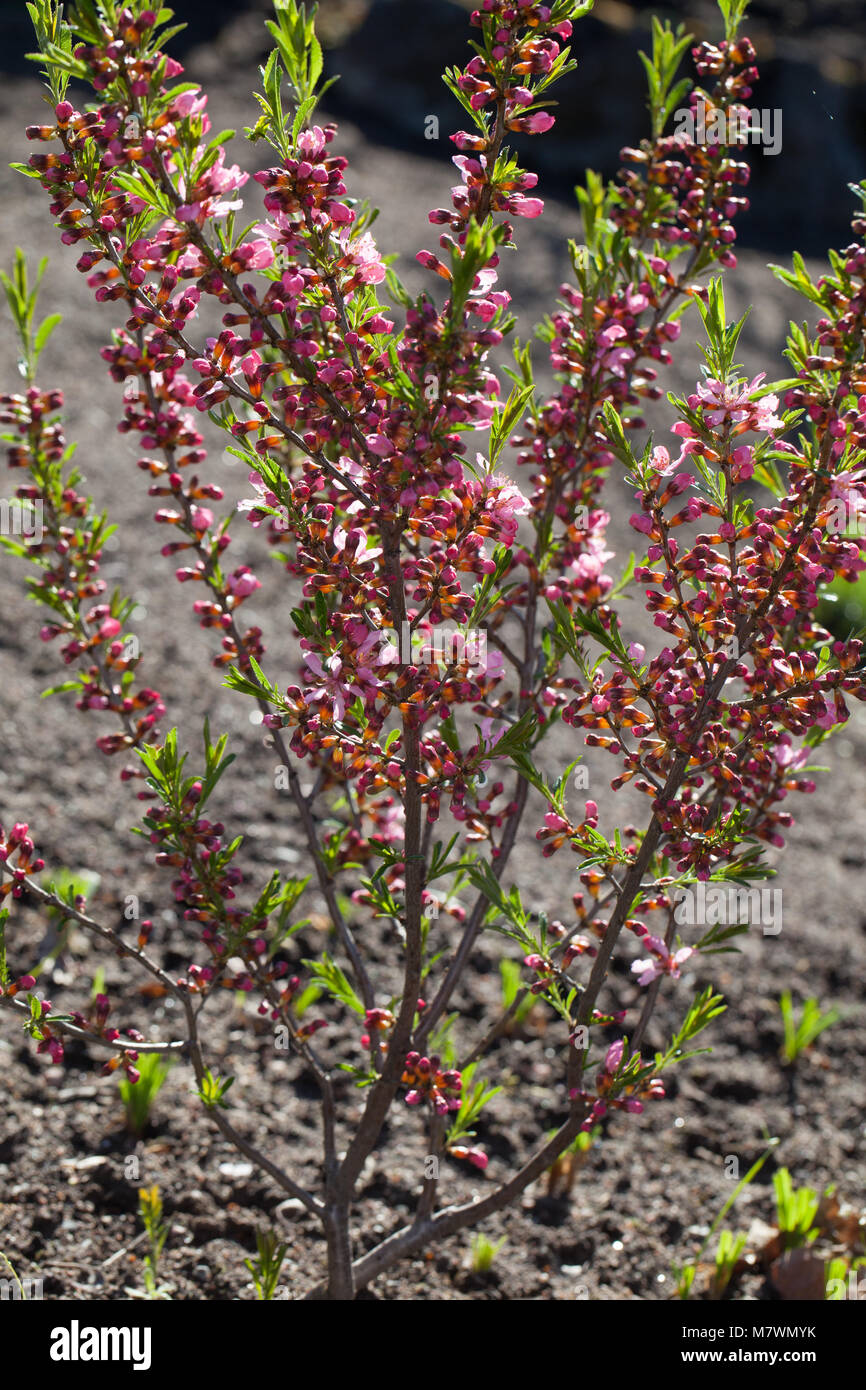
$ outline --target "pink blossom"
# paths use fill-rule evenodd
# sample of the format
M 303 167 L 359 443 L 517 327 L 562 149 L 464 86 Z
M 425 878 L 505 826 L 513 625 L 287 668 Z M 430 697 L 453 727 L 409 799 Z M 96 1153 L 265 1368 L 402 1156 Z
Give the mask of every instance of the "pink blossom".
M 239 600 L 247 597 L 261 586 L 261 582 L 249 571 L 248 567 L 243 566 L 230 575 L 227 582 L 227 591 Z
M 643 943 L 652 953 L 655 959 L 647 960 L 636 960 L 631 967 L 632 972 L 638 976 L 637 982 L 641 987 L 645 987 L 657 978 L 665 974 L 674 979 L 679 978 L 681 965 L 695 952 L 693 947 L 683 947 L 671 955 L 663 939 L 648 934 L 643 937 Z
M 377 284 L 382 282 L 386 275 L 386 268 L 382 261 L 374 239 L 369 232 L 364 232 L 352 239 L 349 230 L 340 233 L 338 240 L 343 252 L 342 261 L 355 269 L 362 283 L 369 284 Z
M 521 194 L 513 194 L 507 200 L 506 206 L 509 212 L 516 216 L 521 216 L 532 219 L 541 216 L 544 206 L 543 200 L 536 198 L 528 198 Z

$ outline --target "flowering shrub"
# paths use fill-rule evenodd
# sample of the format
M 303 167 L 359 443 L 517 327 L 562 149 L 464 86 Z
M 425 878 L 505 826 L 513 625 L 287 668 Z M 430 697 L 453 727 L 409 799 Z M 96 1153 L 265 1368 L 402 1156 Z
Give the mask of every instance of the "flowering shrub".
M 23 256 L 4 283 L 21 340 L 25 391 L 1 399 L 20 502 L 40 512 L 40 534 L 4 544 L 37 568 L 30 594 L 50 611 L 40 637 L 58 649 L 77 708 L 100 714 L 99 752 L 116 760 L 142 805 L 141 833 L 188 923 L 189 963 L 179 978 L 162 966 L 146 920 L 133 941 L 39 880 L 38 832 L 19 822 L 0 834 L 0 895 L 57 911 L 149 974 L 177 1003 L 180 1037 L 158 1042 L 115 1018 L 107 995 L 63 1014 L 39 994 L 24 962 L 0 956 L 2 1000 L 55 1063 L 68 1036 L 87 1040 L 135 1084 L 141 1055 L 171 1052 L 190 1063 L 203 1107 L 224 1136 L 323 1225 L 327 1275 L 307 1296 L 347 1299 L 396 1261 L 507 1206 L 616 1109 L 637 1113 L 665 1093 L 664 1072 L 724 1006 L 710 988 L 697 995 L 666 1050 L 646 1056 L 642 1043 L 661 988 L 693 955 L 713 952 L 744 927 L 739 917 L 677 933 L 676 905 L 696 882 L 744 886 L 768 876 L 763 847 L 782 845 L 788 792 L 809 792 L 808 751 L 848 718 L 847 697 L 864 698 L 859 641 L 832 638 L 815 617 L 823 585 L 864 571 L 863 542 L 825 524 L 841 499 L 855 514 L 866 500 L 866 214 L 854 219 L 854 242 L 814 284 L 799 259 L 782 277 L 822 309 L 814 340 L 792 328 L 789 380 L 742 379 L 717 269 L 734 269 L 734 226 L 749 173 L 739 147 L 664 132 L 684 101 L 727 118 L 709 124 L 745 144 L 755 66 L 739 0 L 720 0 L 726 38 L 692 49 L 697 81 L 677 76 L 691 38 L 656 22 L 649 56 L 651 131 L 608 187 L 592 172 L 578 192 L 585 241 L 572 247 L 573 278 L 539 331 L 558 384 L 548 400 L 535 391 L 530 347 L 517 345 L 506 399 L 492 362 L 513 323 L 499 273 L 518 220 L 542 214 L 535 178 L 506 147 L 508 136 L 549 130 L 548 92 L 575 67 L 569 45 L 592 0 L 486 0 L 473 17 L 473 57 L 444 78 L 464 112 L 450 205 L 430 212 L 439 248 L 417 253 L 431 286 L 413 301 L 378 250 L 369 209 L 349 193 L 334 126 L 315 124 L 323 61 L 311 18 L 295 0 L 276 0 L 275 50 L 261 71 L 260 116 L 246 136 L 272 146 L 271 164 L 255 174 L 265 210 L 242 229 L 242 192 L 250 179 L 227 154 L 230 132 L 212 135 L 204 95 L 164 51 L 171 13 L 109 0 L 81 0 L 64 20 L 56 0 L 29 3 L 53 113 L 26 134 L 45 149 L 17 167 L 45 187 L 62 237 L 115 326 L 102 357 L 122 393 L 120 430 L 135 439 L 178 582 L 192 586 L 195 618 L 218 639 L 213 660 L 228 687 L 261 711 L 332 931 L 332 952 L 311 956 L 295 909 L 310 880 L 277 874 L 253 888 L 235 831 L 210 817 L 207 806 L 232 757 L 205 724 L 203 760 L 180 748 L 161 694 L 141 682 L 127 599 L 108 596 L 98 570 L 108 524 L 68 464 L 59 393 L 36 385 L 36 360 L 55 319 L 38 326 Z M 319 1087 L 322 1130 L 320 1185 L 310 1191 L 230 1119 L 230 1084 L 209 1065 L 205 1008 L 227 991 L 247 993 Z M 533 995 L 560 1050 L 556 1131 L 510 1175 L 489 1162 L 475 1127 L 497 1088 L 477 1068 L 507 1058 L 509 1026 Z M 261 582 L 247 565 L 231 567 L 222 489 L 205 479 L 204 414 L 249 468 L 250 495 L 238 509 L 267 539 L 289 578 L 297 657 L 290 677 L 270 667 L 263 632 L 239 613 Z M 362 1170 L 395 1113 L 424 1127 L 428 1156 L 415 1219 L 358 1256 L 351 1212 Z M 628 783 L 648 800 L 643 828 L 602 826 L 597 803 L 568 804 L 576 761 L 553 783 L 539 770 L 537 748 L 559 722 L 615 760 L 614 790 Z M 524 825 L 546 855 L 570 849 L 579 885 L 569 922 L 528 909 L 506 872 Z M 454 1001 L 473 996 L 472 952 L 482 931 L 518 943 L 526 984 L 476 1037 Z M 642 402 L 659 400 L 684 312 L 703 319 L 706 365 L 692 395 L 671 399 L 675 450 L 640 438 Z M 614 581 L 601 491 L 610 473 L 623 470 L 636 500 L 630 522 L 643 553 Z M 448 1157 L 475 1165 L 484 1192 L 461 1205 L 441 1205 L 437 1172 Z M 656 643 L 624 638 L 618 601 L 642 588 Z M 364 940 L 373 916 L 395 926 L 392 971 L 380 979 Z M 622 998 L 602 996 L 614 952 L 634 938 L 633 986 Z M 329 1046 L 327 1023 L 357 1014 L 356 1046 Z M 222 309 L 222 331 L 202 340 L 195 322 L 208 297 Z M 97 93 L 82 106 L 71 79 Z M 309 1018 L 309 985 L 325 998 Z

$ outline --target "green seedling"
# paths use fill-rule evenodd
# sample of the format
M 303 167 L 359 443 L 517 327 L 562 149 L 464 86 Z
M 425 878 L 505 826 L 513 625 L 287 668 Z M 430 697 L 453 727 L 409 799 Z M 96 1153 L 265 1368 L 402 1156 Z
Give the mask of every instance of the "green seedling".
M 259 1301 L 273 1301 L 278 1287 L 281 1270 L 288 1248 L 287 1244 L 278 1242 L 276 1234 L 270 1230 L 266 1232 L 257 1231 L 257 1259 L 245 1259 L 244 1264 L 251 1274 Z
M 866 1257 L 861 1256 L 849 1262 L 846 1258 L 839 1256 L 830 1259 L 825 1265 L 825 1301 L 843 1301 L 847 1299 L 859 1300 L 861 1286 L 857 1271 L 866 1266 Z
M 739 1182 L 731 1195 L 722 1206 L 697 1251 L 693 1260 L 681 1266 L 674 1264 L 673 1270 L 676 1281 L 677 1295 L 684 1302 L 690 1298 L 699 1263 L 710 1241 L 743 1190 L 750 1184 L 760 1171 L 772 1151 L 780 1141 L 774 1137 L 769 1143 L 767 1148 Z M 726 1265 L 730 1261 L 739 1236 L 735 1237 L 730 1232 L 722 1232 L 716 1254 L 715 1271 L 712 1288 L 716 1297 L 720 1297 L 730 1282 L 739 1254 L 733 1261 L 720 1291 L 715 1292 L 720 1269 L 724 1272 Z
M 565 1198 L 571 1191 L 578 1173 L 585 1161 L 594 1140 L 600 1134 L 601 1126 L 595 1126 L 591 1132 L 580 1132 L 570 1146 L 550 1166 L 546 1171 L 547 1181 L 547 1196 Z M 551 1138 L 555 1131 L 550 1131 L 547 1137 Z
M 711 1287 L 712 1296 L 716 1299 L 721 1299 L 729 1286 L 732 1276 L 746 1246 L 747 1238 L 745 1233 L 734 1233 L 724 1228 L 720 1234 L 715 1259 L 715 1267 Z
M 784 1039 L 781 1051 L 787 1065 L 793 1065 L 824 1031 L 839 1021 L 841 1016 L 835 1008 L 831 1008 L 822 1014 L 818 1001 L 813 998 L 805 999 L 799 1021 L 796 1017 L 790 991 L 785 990 L 780 997 L 779 1005 L 782 1016 L 784 1031 Z
M 125 1110 L 127 1128 L 139 1139 L 149 1127 L 153 1104 L 171 1068 L 171 1061 L 158 1053 L 144 1053 L 138 1060 L 139 1080 L 133 1084 L 125 1077 L 119 1078 L 119 1089 Z
M 172 1285 L 159 1282 L 159 1264 L 168 1234 L 168 1227 L 164 1221 L 162 1202 L 158 1186 L 139 1189 L 139 1215 L 147 1234 L 149 1248 L 143 1264 L 144 1291 L 128 1288 L 124 1291 L 132 1298 L 152 1300 L 167 1300 L 171 1298 Z
M 508 1237 L 503 1238 L 496 1242 L 491 1242 L 482 1231 L 473 1236 L 471 1247 L 472 1252 L 471 1267 L 473 1274 L 482 1275 L 489 1273 L 496 1257 L 505 1244 Z
M 814 1224 L 821 1200 L 819 1194 L 809 1187 L 794 1188 L 789 1169 L 782 1167 L 772 1176 L 776 1197 L 777 1221 L 784 1249 L 793 1249 L 812 1243 L 819 1235 L 819 1228 Z M 830 1195 L 833 1188 L 826 1188 L 824 1196 Z

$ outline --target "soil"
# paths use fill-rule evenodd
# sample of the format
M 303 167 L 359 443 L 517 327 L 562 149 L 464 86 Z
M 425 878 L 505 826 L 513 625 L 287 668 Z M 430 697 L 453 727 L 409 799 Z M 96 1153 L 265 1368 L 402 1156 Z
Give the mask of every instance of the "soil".
M 570 1194 L 549 1196 L 545 1181 L 484 1228 L 491 1241 L 508 1240 L 486 1276 L 470 1272 L 470 1234 L 461 1234 L 382 1275 L 362 1299 L 505 1300 L 671 1298 L 674 1265 L 691 1259 L 732 1188 L 774 1137 L 781 1141 L 724 1224 L 746 1232 L 757 1217 L 773 1225 L 772 1171 L 786 1164 L 798 1185 L 833 1185 L 855 1212 L 866 1203 L 866 710 L 856 703 L 844 732 L 822 751 L 818 792 L 793 807 L 798 821 L 778 857 L 784 929 L 778 936 L 748 936 L 740 954 L 704 958 L 675 988 L 663 993 L 647 1042 L 660 1047 L 677 1027 L 687 997 L 710 982 L 724 995 L 728 1010 L 706 1035 L 712 1050 L 673 1070 L 666 1100 L 607 1121 Z M 321 1277 L 323 1243 L 312 1218 L 255 1173 L 209 1126 L 191 1092 L 188 1072 L 172 1070 L 153 1108 L 152 1125 L 138 1141 L 128 1134 L 115 1080 L 74 1044 L 63 1068 L 49 1068 L 6 1015 L 0 1025 L 0 1247 L 22 1278 L 43 1278 L 43 1297 L 53 1299 L 126 1299 L 143 1286 L 138 1187 L 159 1185 L 170 1229 L 160 1275 L 180 1301 L 256 1297 L 244 1261 L 255 1254 L 256 1230 L 270 1227 L 288 1244 L 283 1276 L 284 1297 L 298 1298 Z M 273 789 L 273 759 L 241 700 L 220 687 L 208 639 L 160 555 L 152 505 L 129 442 L 115 432 L 115 388 L 103 387 L 99 350 L 113 325 L 59 245 L 39 187 L 0 167 L 0 247 L 7 266 L 16 242 L 32 257 L 50 253 L 45 303 L 66 319 L 42 362 L 43 384 L 63 387 L 67 399 L 67 436 L 76 441 L 89 488 L 120 525 L 108 579 L 135 596 L 145 672 L 164 696 L 186 746 L 199 747 L 201 718 L 227 731 L 238 756 L 220 806 L 228 823 L 245 830 L 244 866 L 254 884 L 276 864 L 306 873 L 306 855 Z M 40 692 L 56 681 L 56 652 L 37 638 L 41 618 L 24 598 L 21 568 L 0 565 L 0 820 L 27 819 L 48 866 L 87 870 L 100 876 L 88 902 L 95 915 L 119 922 L 127 894 L 158 924 L 155 942 L 170 970 L 184 967 L 190 947 L 172 909 L 166 879 L 128 833 L 138 811 L 116 765 L 91 754 L 97 721 Z M 313 1085 L 237 1005 L 214 1011 L 207 1044 L 218 1069 L 232 1071 L 232 1120 L 301 1182 L 317 1181 L 318 1116 Z M 501 1041 L 484 1072 L 504 1088 L 485 1113 L 478 1137 L 492 1156 L 484 1175 L 450 1160 L 442 1169 L 442 1197 L 447 1203 L 491 1189 L 563 1118 L 559 1033 L 533 1014 L 519 1036 Z M 340 123 L 354 186 L 381 208 L 379 243 L 402 253 L 400 267 L 411 287 L 421 286 L 412 253 L 434 236 L 425 218 L 452 180 L 444 148 L 439 162 L 372 144 L 349 122 Z M 419 1191 L 426 1148 L 415 1115 L 398 1107 L 363 1176 L 355 1218 L 356 1251 L 365 1251 L 409 1218 Z M 568 269 L 565 239 L 579 232 L 573 206 L 551 200 L 541 222 L 520 228 L 520 253 L 504 268 L 523 326 L 549 306 Z M 753 307 L 740 352 L 749 371 L 782 372 L 781 347 L 788 317 L 803 317 L 802 306 L 770 277 L 763 255 L 747 251 L 728 282 L 732 311 Z M 51 995 L 78 1006 L 101 964 L 119 1017 L 151 1036 L 171 1037 L 172 1000 L 148 998 L 115 960 L 102 958 L 77 932 L 52 972 Z M 246 613 L 262 625 L 275 670 L 290 659 L 288 611 L 292 605 L 259 537 L 250 528 L 235 527 L 234 561 L 252 563 L 265 583 Z M 567 920 L 576 884 L 564 855 L 545 862 L 530 834 L 511 864 L 525 900 Z M 782 1066 L 779 997 L 785 988 L 843 1016 L 792 1069 Z M 17 160 L 29 153 L 21 131 L 40 118 L 39 89 L 31 79 L 9 77 L 0 88 L 0 147 Z M 499 998 L 498 938 L 486 937 L 474 958 L 462 1037 L 473 1036 Z M 254 73 L 241 61 L 210 89 L 215 128 L 250 124 Z M 767 1230 L 756 1223 L 732 1297 L 775 1300 L 782 1294 L 766 1268 Z M 29 964 L 47 938 L 45 922 L 25 906 L 16 910 L 12 966 Z M 601 804 L 602 823 L 628 815 L 628 800 L 607 790 L 613 767 L 589 760 L 591 795 Z M 225 485 L 230 501 L 247 492 L 245 471 L 218 444 L 208 473 Z M 359 930 L 374 963 L 388 976 L 396 941 L 379 922 Z M 358 1059 L 357 1027 L 334 1025 L 324 1035 L 329 1057 Z M 629 496 L 614 482 L 612 536 L 622 557 Z M 16 390 L 15 354 L 8 330 L 0 337 L 0 382 Z M 625 961 L 615 968 L 612 992 L 625 1006 L 638 998 Z M 188 70 L 211 78 L 221 49 L 192 50 Z M 551 766 L 574 757 L 567 730 L 547 754 Z M 328 944 L 316 927 L 303 935 L 297 958 Z M 436 926 L 444 951 L 452 947 L 456 929 L 444 915 Z M 359 1094 L 343 1091 L 346 1139 Z M 843 1247 L 822 1237 L 822 1255 Z M 698 334 L 683 333 L 681 358 Z

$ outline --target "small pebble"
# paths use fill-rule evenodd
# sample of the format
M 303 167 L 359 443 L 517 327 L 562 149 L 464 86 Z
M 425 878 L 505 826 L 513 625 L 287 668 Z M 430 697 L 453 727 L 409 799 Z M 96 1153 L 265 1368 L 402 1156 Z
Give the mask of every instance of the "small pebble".
M 279 1204 L 276 1209 L 278 1213 L 289 1215 L 296 1213 L 301 1213 L 305 1211 L 304 1203 L 300 1199 L 294 1198 L 290 1198 Z
M 242 1178 L 249 1177 L 253 1172 L 253 1164 L 246 1162 L 224 1162 L 219 1165 L 219 1172 L 224 1176 L 232 1178 Z

